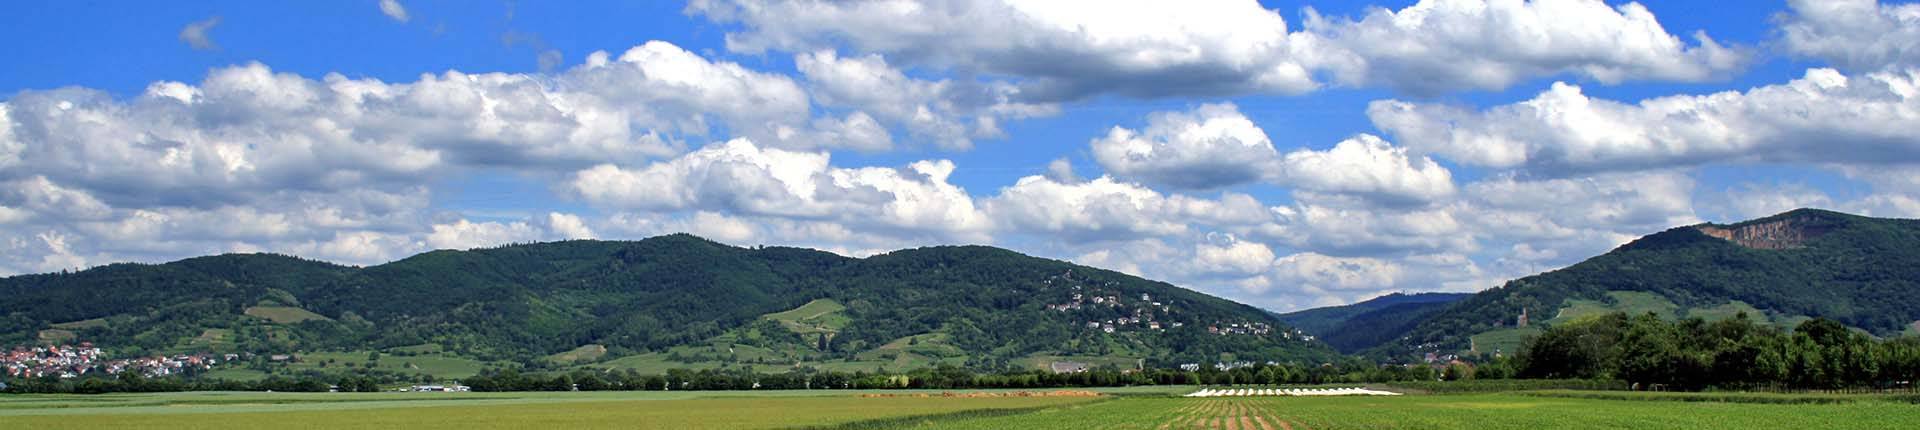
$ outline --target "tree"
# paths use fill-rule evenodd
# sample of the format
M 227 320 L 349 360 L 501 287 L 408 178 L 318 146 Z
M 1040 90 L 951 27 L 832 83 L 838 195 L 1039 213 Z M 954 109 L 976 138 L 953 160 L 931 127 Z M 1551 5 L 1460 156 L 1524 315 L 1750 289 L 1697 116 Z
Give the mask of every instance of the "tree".
M 1457 361 L 1448 364 L 1443 371 L 1441 378 L 1448 381 L 1457 381 L 1474 379 L 1475 370 L 1472 365 L 1462 362 Z

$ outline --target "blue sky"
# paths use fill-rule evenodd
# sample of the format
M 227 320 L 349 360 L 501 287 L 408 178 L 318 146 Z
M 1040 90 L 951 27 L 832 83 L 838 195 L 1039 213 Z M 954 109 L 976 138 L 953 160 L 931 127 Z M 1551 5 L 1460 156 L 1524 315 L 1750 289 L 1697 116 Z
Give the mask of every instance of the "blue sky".
M 1279 310 L 1344 303 L 1394 291 L 1471 291 L 1578 261 L 1641 235 L 1685 223 L 1737 221 L 1807 205 L 1898 218 L 1920 211 L 1917 77 L 1920 5 L 1873 2 L 1544 1 L 1103 3 L 974 1 L 822 4 L 778 1 L 612 2 L 399 2 L 50 2 L 7 5 L 0 30 L 6 57 L 22 60 L 0 72 L 0 224 L 0 273 L 27 273 L 224 252 L 280 252 L 352 264 L 376 264 L 426 250 L 573 238 L 632 239 L 685 230 L 729 243 L 809 246 L 857 256 L 917 245 L 984 243 L 1128 272 Z

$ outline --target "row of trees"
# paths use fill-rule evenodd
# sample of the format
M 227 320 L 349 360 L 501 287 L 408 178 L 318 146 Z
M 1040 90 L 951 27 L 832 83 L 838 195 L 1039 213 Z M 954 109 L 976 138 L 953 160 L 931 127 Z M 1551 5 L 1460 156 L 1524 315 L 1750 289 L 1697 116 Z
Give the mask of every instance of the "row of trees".
M 367 375 L 322 376 L 312 375 L 285 377 L 276 375 L 253 381 L 244 381 L 173 376 L 156 378 L 148 378 L 131 371 L 117 375 L 93 375 L 76 378 L 61 378 L 54 376 L 35 378 L 20 378 L 0 380 L 1 393 L 82 394 L 205 391 L 348 392 L 377 392 L 388 381 Z
M 515 368 L 491 369 L 464 381 L 476 391 L 599 391 L 622 390 L 630 391 L 844 389 L 954 389 L 977 388 L 1038 388 L 1146 385 L 1155 383 L 1154 378 L 1140 372 L 1123 372 L 1113 368 L 1094 369 L 1086 372 L 1059 374 L 1038 371 L 991 374 L 978 374 L 960 367 L 943 366 L 902 373 L 882 373 L 797 370 L 784 373 L 758 373 L 746 368 L 692 370 L 672 369 L 663 374 L 645 375 L 632 370 L 620 371 L 577 370 L 567 373 L 545 374 L 522 373 Z
M 1423 381 L 1474 378 L 1475 368 L 1464 366 L 1438 369 L 1427 366 L 1379 366 L 1355 359 L 1344 363 L 1307 366 L 1288 364 L 1252 364 L 1225 370 L 1209 368 L 1192 371 L 1169 369 L 1128 370 L 1107 366 L 1069 374 L 1036 370 L 978 373 L 964 368 L 946 365 L 899 373 L 842 372 L 805 369 L 773 374 L 755 372 L 748 368 L 692 370 L 672 369 L 663 374 L 642 374 L 631 369 L 622 371 L 580 370 L 563 373 L 524 373 L 516 368 L 490 369 L 464 381 L 476 391 L 739 390 L 826 389 L 958 389 L 1098 387 L 1150 385 L 1259 385 Z M 1505 378 L 1512 374 L 1505 360 L 1482 365 L 1478 370 L 1481 378 Z
M 1910 337 L 1880 341 L 1829 319 L 1807 320 L 1789 332 L 1755 322 L 1742 313 L 1731 319 L 1709 322 L 1698 319 L 1668 321 L 1651 314 L 1636 316 L 1615 313 L 1590 320 L 1551 327 L 1529 343 L 1518 358 L 1519 375 L 1529 378 L 1619 379 L 1645 389 L 1697 389 L 1907 387 L 1920 378 L 1920 339 Z

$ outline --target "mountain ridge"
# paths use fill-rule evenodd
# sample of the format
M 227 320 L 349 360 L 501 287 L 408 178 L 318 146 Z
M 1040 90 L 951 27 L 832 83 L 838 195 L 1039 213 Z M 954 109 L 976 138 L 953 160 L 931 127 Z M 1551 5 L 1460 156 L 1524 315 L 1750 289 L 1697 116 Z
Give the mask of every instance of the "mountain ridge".
M 1002 367 L 1043 357 L 1129 357 L 1157 362 L 1208 362 L 1237 357 L 1314 362 L 1335 356 L 1325 345 L 1298 339 L 1290 327 L 1262 310 L 1157 281 L 981 245 L 911 248 L 858 259 L 799 247 L 732 247 L 684 233 L 631 241 L 580 240 L 426 252 L 380 265 L 354 267 L 273 254 L 222 254 L 158 264 L 121 263 L 74 272 L 0 277 L 0 344 L 42 341 L 47 332 L 150 352 L 178 351 L 214 334 L 229 336 L 233 349 L 255 352 L 381 350 L 425 345 L 467 358 L 527 362 L 581 348 L 607 350 L 607 358 L 693 356 L 696 348 L 723 344 L 759 347 L 756 365 L 877 361 L 883 355 L 902 365 L 950 364 L 984 368 Z M 761 318 L 819 300 L 845 304 L 834 318 L 847 320 L 835 333 L 785 332 Z M 245 315 L 256 308 L 293 308 L 324 317 L 277 323 Z M 921 338 L 952 348 L 921 348 L 909 353 L 880 347 Z
M 1346 305 L 1316 308 L 1280 314 L 1281 319 L 1309 334 L 1317 337 L 1343 353 L 1352 353 L 1387 339 L 1374 339 L 1385 335 L 1388 339 L 1411 327 L 1406 326 L 1435 311 L 1473 294 L 1437 292 L 1409 293 L 1396 292 L 1379 297 Z
M 1920 220 L 1867 217 L 1817 209 L 1798 209 L 1771 216 L 1728 224 L 1706 223 L 1675 227 L 1635 239 L 1608 252 L 1567 267 L 1520 278 L 1455 303 L 1420 322 L 1399 337 L 1368 349 L 1375 355 L 1396 356 L 1419 352 L 1488 352 L 1490 343 L 1500 342 L 1505 350 L 1527 334 L 1518 317 L 1524 311 L 1532 316 L 1530 325 L 1557 323 L 1556 319 L 1613 310 L 1671 312 L 1671 317 L 1704 316 L 1723 317 L 1750 309 L 1782 324 L 1810 317 L 1825 317 L 1879 335 L 1898 334 L 1920 319 L 1920 310 L 1903 304 L 1920 301 Z

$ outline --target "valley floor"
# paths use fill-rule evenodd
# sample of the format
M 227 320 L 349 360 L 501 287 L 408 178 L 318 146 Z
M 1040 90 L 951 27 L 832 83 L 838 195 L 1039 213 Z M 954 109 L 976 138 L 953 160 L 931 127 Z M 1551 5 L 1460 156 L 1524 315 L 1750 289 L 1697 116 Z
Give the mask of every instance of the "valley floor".
M 1774 395 L 1718 396 L 1739 401 L 1684 401 L 1686 396 L 1566 391 L 1492 394 L 1319 398 L 1170 398 L 1193 387 L 1101 389 L 1102 397 L 943 397 L 939 391 L 617 392 L 577 393 L 383 393 L 361 394 L 232 393 L 181 393 L 81 396 L 0 395 L 0 428 L 441 428 L 465 430 L 495 428 L 655 428 L 688 429 L 879 428 L 996 429 L 1208 429 L 1269 430 L 1407 428 L 1432 429 L 1649 428 L 1749 429 L 1754 428 L 1920 428 L 1920 406 L 1883 397 L 1842 397 L 1827 403 L 1764 404 L 1749 401 L 1788 402 L 1798 399 Z

